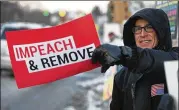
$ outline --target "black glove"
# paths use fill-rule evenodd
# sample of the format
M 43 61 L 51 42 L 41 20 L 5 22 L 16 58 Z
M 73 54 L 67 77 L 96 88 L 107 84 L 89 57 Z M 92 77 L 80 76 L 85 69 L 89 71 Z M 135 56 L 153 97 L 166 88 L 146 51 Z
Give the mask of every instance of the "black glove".
M 124 60 L 127 58 L 133 57 L 132 56 L 132 49 L 130 47 L 124 46 L 120 46 L 120 47 L 113 45 L 108 44 L 104 44 L 99 46 L 94 50 L 92 57 L 92 63 L 95 63 L 99 62 L 102 66 L 101 72 L 103 73 L 106 72 L 106 71 L 109 67 L 114 65 L 117 64 L 123 64 Z

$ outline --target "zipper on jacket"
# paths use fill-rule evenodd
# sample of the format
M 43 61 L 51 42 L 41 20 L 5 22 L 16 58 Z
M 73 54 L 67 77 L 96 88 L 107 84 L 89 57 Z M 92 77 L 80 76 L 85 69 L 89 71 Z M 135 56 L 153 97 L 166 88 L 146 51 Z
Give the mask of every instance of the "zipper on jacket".
M 133 82 L 131 86 L 132 86 L 131 89 L 132 98 L 133 102 L 133 110 L 136 110 L 135 103 L 135 87 L 137 82 L 143 75 L 142 73 L 139 78 L 136 78 L 138 79 L 134 82 Z
M 133 106 L 133 110 L 135 110 L 135 83 L 132 83 L 131 94 L 132 94 Z

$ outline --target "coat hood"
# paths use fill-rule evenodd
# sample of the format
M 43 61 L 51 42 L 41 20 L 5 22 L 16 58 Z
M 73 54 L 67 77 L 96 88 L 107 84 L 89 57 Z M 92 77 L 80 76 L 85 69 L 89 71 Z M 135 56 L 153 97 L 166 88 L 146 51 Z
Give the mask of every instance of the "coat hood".
M 124 45 L 129 46 L 136 46 L 133 32 L 132 31 L 133 26 L 134 26 L 137 19 L 142 18 L 148 21 L 149 22 L 156 32 L 159 42 L 156 48 L 156 49 L 161 50 L 167 51 L 171 50 L 172 46 L 171 34 L 169 22 L 167 14 L 162 10 L 160 9 L 149 8 L 145 8 L 137 12 L 127 20 L 127 21 L 124 25 L 123 35 Z

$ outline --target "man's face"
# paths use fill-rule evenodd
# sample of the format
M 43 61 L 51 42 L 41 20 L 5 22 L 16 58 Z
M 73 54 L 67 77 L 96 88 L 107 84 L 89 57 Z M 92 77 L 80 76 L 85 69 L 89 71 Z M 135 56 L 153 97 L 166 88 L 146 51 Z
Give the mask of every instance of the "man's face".
M 137 47 L 146 48 L 154 48 L 158 43 L 157 35 L 155 31 L 152 27 L 148 22 L 149 21 L 147 21 L 143 19 L 138 19 L 135 24 L 135 28 L 134 26 L 133 31 L 135 38 L 135 40 Z

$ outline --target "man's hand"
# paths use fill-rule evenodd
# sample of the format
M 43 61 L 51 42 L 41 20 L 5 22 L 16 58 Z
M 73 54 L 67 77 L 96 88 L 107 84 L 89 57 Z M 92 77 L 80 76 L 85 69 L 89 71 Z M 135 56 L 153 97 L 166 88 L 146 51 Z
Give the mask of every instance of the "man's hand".
M 124 46 L 120 46 L 120 47 L 113 45 L 108 44 L 104 44 L 99 46 L 94 50 L 92 57 L 92 63 L 96 63 L 99 62 L 102 66 L 101 71 L 102 73 L 106 72 L 106 71 L 109 67 L 114 65 L 117 64 L 124 64 L 124 63 L 126 59 L 130 59 L 132 56 L 132 49 L 130 47 Z
M 104 44 L 99 46 L 94 50 L 92 57 L 92 63 L 96 63 L 99 62 L 102 66 L 101 72 L 103 73 L 111 66 L 116 65 L 114 64 L 120 60 L 121 53 L 121 49 L 117 46 L 108 44 Z

